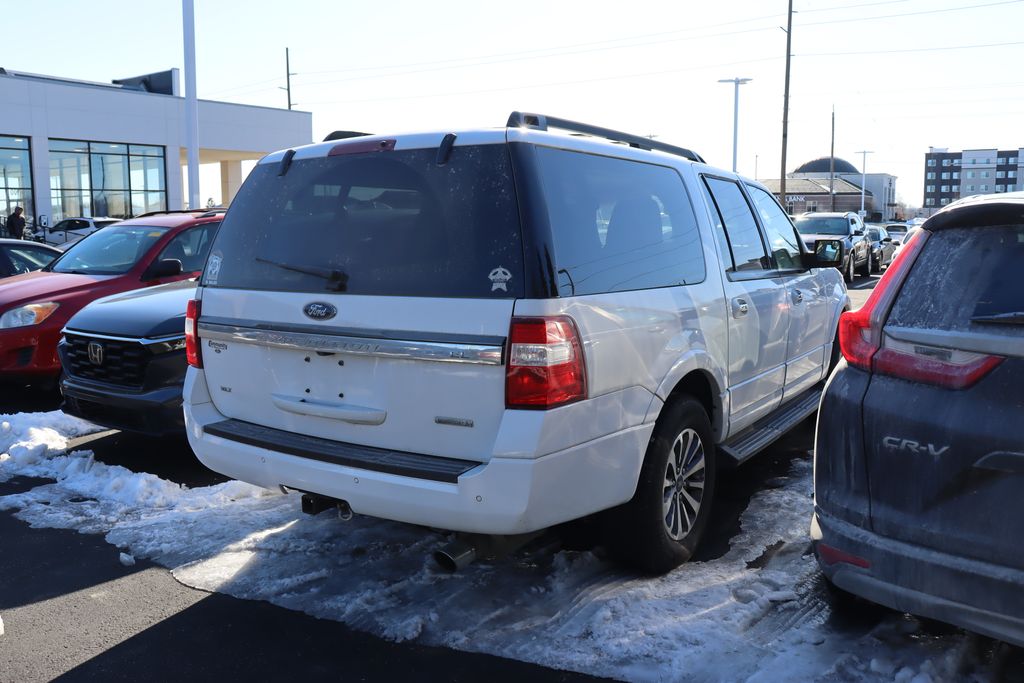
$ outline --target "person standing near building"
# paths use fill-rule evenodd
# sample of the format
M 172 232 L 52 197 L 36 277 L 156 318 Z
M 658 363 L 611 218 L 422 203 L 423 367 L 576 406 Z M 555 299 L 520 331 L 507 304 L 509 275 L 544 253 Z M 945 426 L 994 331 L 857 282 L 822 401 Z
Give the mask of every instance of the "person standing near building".
M 23 208 L 18 205 L 7 219 L 6 228 L 8 233 L 11 238 L 20 239 L 24 239 L 24 233 L 26 222 L 23 216 Z

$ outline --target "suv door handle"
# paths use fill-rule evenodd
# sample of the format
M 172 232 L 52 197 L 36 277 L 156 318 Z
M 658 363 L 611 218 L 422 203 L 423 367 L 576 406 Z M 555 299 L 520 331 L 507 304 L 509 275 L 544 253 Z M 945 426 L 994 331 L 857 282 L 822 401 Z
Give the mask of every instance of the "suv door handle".
M 749 311 L 749 304 L 744 298 L 736 297 L 731 300 L 732 314 L 734 318 L 739 318 L 745 316 Z
M 791 293 L 792 300 L 794 304 L 798 304 L 802 303 L 803 299 L 803 295 L 801 291 L 797 289 L 793 289 Z

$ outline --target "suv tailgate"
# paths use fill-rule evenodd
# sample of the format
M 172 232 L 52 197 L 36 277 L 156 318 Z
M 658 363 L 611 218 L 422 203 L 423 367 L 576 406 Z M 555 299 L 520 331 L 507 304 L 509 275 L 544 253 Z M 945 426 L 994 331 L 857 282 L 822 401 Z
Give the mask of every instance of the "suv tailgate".
M 328 155 L 261 163 L 246 182 L 225 219 L 204 275 L 199 333 L 206 376 L 214 404 L 226 417 L 300 434 L 401 451 L 487 460 L 504 411 L 504 346 L 515 300 L 523 291 L 522 240 L 508 150 L 505 144 L 456 146 L 441 164 L 437 148 L 397 149 L 358 138 L 338 144 Z
M 936 549 L 955 549 L 958 554 L 1024 569 L 1024 556 L 1018 546 L 1024 531 L 1024 442 L 1019 421 L 1024 413 L 1024 314 L 1020 324 L 995 323 L 1013 306 L 1024 307 L 1024 286 L 1016 272 L 1024 257 L 1024 227 L 1010 226 L 937 231 L 926 243 L 898 297 L 884 329 L 886 344 L 900 344 L 920 355 L 965 362 L 990 356 L 1004 358 L 975 384 L 960 390 L 874 373 L 864 401 L 864 436 L 870 488 L 872 527 L 885 536 Z

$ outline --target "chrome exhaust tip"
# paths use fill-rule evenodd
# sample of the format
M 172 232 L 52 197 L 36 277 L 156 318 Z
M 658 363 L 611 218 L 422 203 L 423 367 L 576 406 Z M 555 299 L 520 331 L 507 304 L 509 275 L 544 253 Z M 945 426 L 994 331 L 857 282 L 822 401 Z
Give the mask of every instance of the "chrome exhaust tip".
M 475 561 L 477 555 L 477 551 L 475 546 L 462 540 L 456 540 L 446 546 L 434 552 L 433 556 L 435 561 L 443 570 L 453 573 L 465 568 Z

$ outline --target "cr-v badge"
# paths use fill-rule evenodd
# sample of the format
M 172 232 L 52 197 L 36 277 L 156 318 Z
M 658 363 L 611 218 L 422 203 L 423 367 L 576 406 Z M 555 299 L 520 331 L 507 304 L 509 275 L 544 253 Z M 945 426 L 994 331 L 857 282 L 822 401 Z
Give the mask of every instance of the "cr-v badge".
M 313 302 L 308 304 L 304 307 L 303 311 L 306 316 L 316 320 L 328 320 L 334 317 L 337 313 L 336 307 L 328 303 L 322 302 Z

